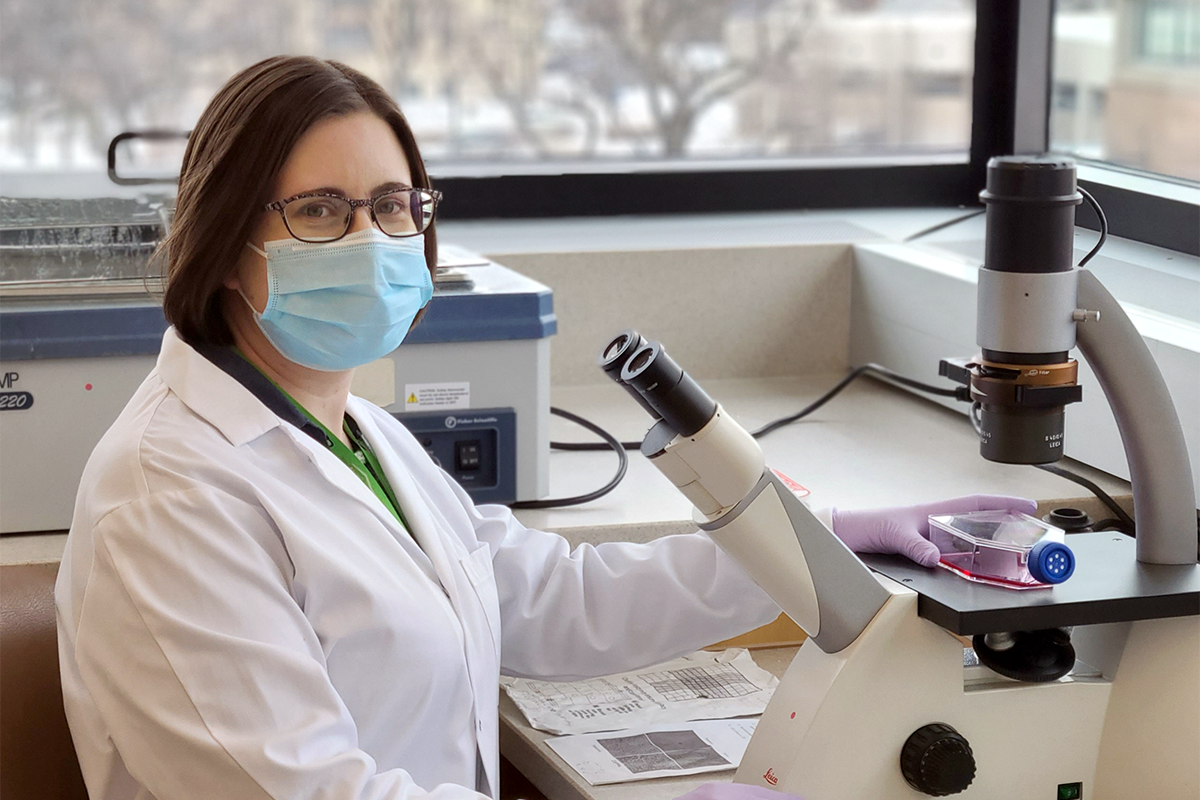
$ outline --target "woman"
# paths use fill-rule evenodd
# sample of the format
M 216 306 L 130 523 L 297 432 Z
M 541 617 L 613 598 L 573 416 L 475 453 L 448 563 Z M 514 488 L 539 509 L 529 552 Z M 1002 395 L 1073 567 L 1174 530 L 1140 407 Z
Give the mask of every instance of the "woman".
M 765 623 L 779 612 L 773 603 L 703 535 L 674 536 L 641 546 L 615 543 L 569 551 L 563 538 L 525 528 L 503 507 L 477 507 L 389 414 L 348 393 L 353 368 L 396 348 L 431 296 L 436 247 L 432 218 L 437 200 L 411 132 L 397 106 L 377 84 L 342 64 L 278 56 L 233 77 L 202 114 L 185 153 L 174 225 L 164 247 L 169 275 L 163 304 L 170 323 L 156 367 L 98 446 L 85 471 L 57 587 L 64 704 L 92 798 L 389 798 L 497 793 L 498 674 L 561 678 L 611 673 L 659 661 Z M 893 515 L 867 515 L 838 533 L 877 538 L 874 547 L 928 546 L 911 525 L 897 538 Z

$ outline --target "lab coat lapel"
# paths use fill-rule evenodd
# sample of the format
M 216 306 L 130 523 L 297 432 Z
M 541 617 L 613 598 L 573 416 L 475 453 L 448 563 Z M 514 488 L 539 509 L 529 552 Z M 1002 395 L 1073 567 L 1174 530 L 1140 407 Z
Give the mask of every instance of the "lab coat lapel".
M 160 377 L 171 391 L 192 411 L 215 427 L 236 447 L 256 439 L 282 424 L 279 418 L 234 378 L 203 356 L 180 338 L 174 327 L 170 327 L 164 334 L 156 368 Z
M 441 531 L 445 526 L 432 511 L 433 505 L 395 454 L 395 449 L 375 424 L 367 410 L 347 406 L 383 467 L 409 528 L 409 533 L 432 563 L 433 569 L 464 627 L 464 652 L 475 705 L 475 732 L 479 758 L 492 796 L 498 798 L 498 704 L 499 700 L 498 627 L 494 630 L 481 600 L 473 589 L 465 567 L 471 560 L 465 546 L 453 547 L 459 540 L 453 531 Z M 401 533 L 397 522 L 363 483 L 330 452 L 304 434 L 287 426 L 282 426 L 298 445 L 302 447 L 325 478 L 336 487 L 369 506 L 385 524 Z
M 283 429 L 296 445 L 304 451 L 325 479 L 334 486 L 359 502 L 367 504 L 381 520 L 395 524 L 395 520 L 389 516 L 385 517 L 386 511 L 365 483 L 359 478 L 331 451 L 302 432 L 285 425 Z
M 414 537 L 429 556 L 465 629 L 464 647 L 476 708 L 476 734 L 481 758 L 492 795 L 497 796 L 498 776 L 498 729 L 496 729 L 499 685 L 498 647 L 500 632 L 488 618 L 488 613 L 472 582 L 483 580 L 492 581 L 491 575 L 481 576 L 467 547 L 460 539 L 434 511 L 434 504 L 396 454 L 395 447 L 378 427 L 368 409 L 360 407 L 358 401 L 352 397 L 348 409 L 380 461 Z M 468 568 L 476 571 L 473 577 L 467 574 Z
M 417 562 L 417 566 L 436 584 L 444 584 L 444 577 L 427 550 L 420 548 L 413 537 L 378 499 L 367 485 L 332 452 L 305 434 L 290 426 L 282 426 L 296 444 L 305 452 L 324 478 L 336 488 L 365 505 L 412 559 Z
M 430 559 L 438 576 L 450 597 L 453 604 L 457 610 L 460 605 L 454 566 L 457 560 L 456 554 L 448 553 L 437 524 L 430 510 L 430 504 L 414 481 L 409 471 L 395 456 L 394 449 L 378 429 L 371 417 L 364 409 L 348 408 L 378 459 L 396 496 L 401 512 L 408 523 L 410 533 Z

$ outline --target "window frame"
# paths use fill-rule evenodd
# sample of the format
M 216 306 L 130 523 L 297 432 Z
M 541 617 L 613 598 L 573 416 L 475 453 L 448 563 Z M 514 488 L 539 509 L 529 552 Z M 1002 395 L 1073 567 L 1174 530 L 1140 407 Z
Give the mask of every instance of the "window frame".
M 1083 167 L 1087 177 L 1080 176 L 1079 184 L 1092 193 L 1105 212 L 1110 234 L 1194 256 L 1200 256 L 1200 201 L 1178 196 L 1177 186 L 1197 187 L 1195 183 L 1069 154 Z M 1017 121 L 1035 129 L 1039 123 L 1043 126 L 1040 138 L 1032 136 L 1026 144 L 1029 149 L 1019 149 L 1014 152 L 1043 152 L 1050 148 L 1050 108 L 1054 71 L 1054 18 L 1057 11 L 1057 1 L 1044 3 L 1049 13 L 1035 21 L 1035 29 L 1045 25 L 1040 34 L 1047 46 L 1046 95 L 1043 104 L 1031 97 L 1016 108 Z M 1088 204 L 1082 204 L 1077 213 L 1077 225 L 1093 230 L 1100 229 L 1098 217 Z M 1200 199 L 1200 191 L 1186 193 Z M 1028 5 L 1032 0 L 1021 0 L 1021 5 Z
M 576 171 L 563 166 L 531 165 L 526 169 L 502 167 L 489 175 L 453 174 L 460 169 L 449 165 L 443 175 L 435 165 L 431 175 L 448 198 L 438 211 L 441 219 L 461 220 L 768 211 L 901 206 L 913 207 L 975 206 L 986 176 L 986 163 L 992 156 L 1047 152 L 1052 98 L 1055 1 L 1045 0 L 976 0 L 971 141 L 967 160 L 958 163 L 897 157 L 815 161 L 798 159 L 771 163 L 692 161 L 591 165 Z M 1079 163 L 1110 169 L 1114 179 L 1080 179 L 1106 210 L 1111 234 L 1200 257 L 1200 204 L 1179 199 L 1164 191 L 1126 188 L 1119 175 L 1126 170 L 1078 158 Z M 1086 203 L 1077 214 L 1080 225 L 1097 231 L 1100 223 Z M 1173 181 L 1138 172 L 1166 189 Z
M 855 158 L 744 160 L 685 159 L 666 161 L 588 162 L 431 166 L 431 177 L 447 198 L 438 208 L 441 220 L 544 219 L 593 216 L 716 213 L 848 208 L 977 206 L 991 156 L 1048 151 L 1053 97 L 1055 0 L 976 0 L 971 137 L 966 157 L 896 155 Z M 1200 185 L 1076 157 L 1078 162 L 1089 167 L 1079 180 L 1105 207 L 1112 234 L 1200 257 Z M 1096 230 L 1100 224 L 1086 204 L 1078 212 L 1078 224 Z M 114 146 L 124 137 L 167 134 L 154 131 L 143 134 L 120 134 L 109 148 L 109 173 L 113 176 Z M 1196 189 L 1183 196 L 1170 190 L 1181 183 Z M 113 179 L 120 183 L 147 183 L 149 179 Z M 1128 175 L 1136 174 L 1138 186 L 1130 189 Z
M 905 206 L 927 207 L 977 205 L 989 157 L 1011 153 L 1016 96 L 1017 24 L 1026 0 L 976 0 L 971 139 L 966 159 L 949 164 L 946 158 L 881 157 L 865 159 L 779 160 L 772 163 L 693 160 L 670 162 L 588 165 L 577 171 L 536 165 L 505 167 L 497 174 L 479 176 L 456 174 L 461 168 L 431 166 L 431 177 L 447 196 L 439 211 L 440 219 L 541 218 L 635 214 L 673 214 Z

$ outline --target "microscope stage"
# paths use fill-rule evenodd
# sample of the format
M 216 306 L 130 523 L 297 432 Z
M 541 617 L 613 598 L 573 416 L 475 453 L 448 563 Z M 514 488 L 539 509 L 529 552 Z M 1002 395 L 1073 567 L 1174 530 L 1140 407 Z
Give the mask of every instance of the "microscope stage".
M 1068 581 L 1048 588 L 1019 591 L 970 582 L 944 569 L 922 567 L 898 555 L 860 555 L 867 566 L 919 593 L 918 614 L 956 634 L 967 635 L 1005 631 L 1018 631 L 1194 615 L 1200 615 L 1200 565 L 1170 566 L 1142 564 L 1136 561 L 1136 540 L 1115 532 L 1068 534 L 1066 542 L 1076 556 L 1076 570 Z

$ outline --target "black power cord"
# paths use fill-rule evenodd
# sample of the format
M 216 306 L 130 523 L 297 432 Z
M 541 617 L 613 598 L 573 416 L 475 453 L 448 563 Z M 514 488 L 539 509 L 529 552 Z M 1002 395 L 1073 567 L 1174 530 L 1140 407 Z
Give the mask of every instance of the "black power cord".
M 509 507 L 515 509 L 546 509 L 580 504 L 599 498 L 612 491 L 624 476 L 627 469 L 628 460 L 624 450 L 640 450 L 641 442 L 621 442 L 599 426 L 579 416 L 556 407 L 551 407 L 551 413 L 574 422 L 590 430 L 605 441 L 601 442 L 575 443 L 551 441 L 551 449 L 567 451 L 600 451 L 613 450 L 618 453 L 619 463 L 616 475 L 602 488 L 590 493 L 574 497 L 510 503 Z M 917 390 L 940 396 L 951 397 L 962 400 L 969 399 L 967 387 L 945 388 L 922 383 L 900 375 L 878 364 L 867 364 L 853 370 L 838 383 L 815 401 L 797 413 L 774 421 L 751 433 L 754 438 L 760 438 L 777 429 L 811 414 L 841 392 L 853 381 L 864 374 L 872 374 Z
M 641 442 L 621 442 L 595 424 L 564 410 L 552 407 L 551 412 L 589 429 L 604 439 L 604 443 L 579 443 L 551 442 L 551 448 L 566 451 L 592 451 L 613 450 L 618 453 L 619 465 L 617 473 L 607 485 L 594 492 L 570 498 L 527 501 L 510 504 L 513 509 L 543 509 L 584 503 L 609 493 L 617 486 L 626 472 L 628 460 L 624 451 L 639 449 Z M 813 413 L 842 391 L 856 379 L 865 374 L 872 374 L 919 391 L 938 396 L 969 400 L 969 387 L 944 388 L 922 383 L 902 376 L 877 364 L 867 364 L 853 370 L 826 393 L 797 413 L 771 422 L 750 434 L 757 439 Z M 1057 465 L 1034 465 L 1039 468 L 1085 487 L 1112 511 L 1116 518 L 1096 523 L 1097 530 L 1112 526 L 1129 535 L 1134 535 L 1134 520 L 1098 485 L 1086 478 Z M 979 430 L 979 404 L 975 402 L 968 415 L 977 434 Z
M 1108 224 L 1106 216 L 1100 206 L 1091 193 L 1081 187 L 1077 187 L 1079 191 L 1095 212 L 1098 218 L 1100 226 L 1100 235 L 1098 240 L 1090 252 L 1087 253 L 1077 266 L 1082 267 L 1088 263 L 1100 250 L 1106 242 L 1108 231 Z
M 842 391 L 854 380 L 865 374 L 871 374 L 920 391 L 939 396 L 950 397 L 961 400 L 969 400 L 969 387 L 944 388 L 922 383 L 900 375 L 880 365 L 871 363 L 854 369 L 837 384 L 816 400 L 795 414 L 775 420 L 752 432 L 752 436 L 757 439 L 813 413 Z M 610 445 L 599 443 L 552 442 L 550 444 L 552 449 L 568 451 L 601 451 L 610 449 Z M 641 445 L 641 441 L 621 442 L 623 448 L 627 450 L 639 450 Z
M 969 388 L 965 386 L 953 388 L 944 388 L 922 383 L 900 375 L 878 364 L 870 363 L 854 369 L 835 386 L 811 404 L 795 414 L 775 420 L 752 432 L 752 436 L 757 439 L 782 427 L 809 415 L 821 407 L 847 387 L 854 380 L 865 374 L 872 374 L 885 379 L 932 395 L 955 398 L 961 400 L 969 400 Z
M 555 498 L 543 500 L 514 502 L 508 506 L 514 509 L 544 509 L 582 504 L 606 495 L 618 485 L 626 473 L 628 462 L 628 458 L 622 445 L 618 440 L 606 431 L 593 423 L 577 415 L 559 408 L 551 407 L 549 411 L 553 414 L 569 420 L 591 431 L 604 440 L 604 444 L 599 445 L 599 449 L 613 449 L 618 457 L 618 468 L 616 474 L 604 487 L 586 494 L 565 498 Z
M 923 229 L 906 237 L 903 242 L 908 243 L 955 225 L 966 220 L 982 215 L 986 212 L 986 209 L 979 209 Z

